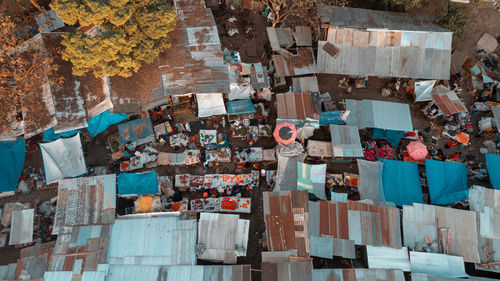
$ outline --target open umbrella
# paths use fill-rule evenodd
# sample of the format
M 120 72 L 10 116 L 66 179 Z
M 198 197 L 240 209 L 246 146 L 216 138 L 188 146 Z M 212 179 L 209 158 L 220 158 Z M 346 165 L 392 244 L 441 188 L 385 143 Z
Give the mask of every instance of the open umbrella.
M 420 141 L 413 141 L 408 144 L 406 148 L 408 152 L 409 156 L 415 160 L 422 160 L 426 158 L 428 154 L 427 146 Z
M 287 122 L 278 123 L 274 131 L 273 135 L 276 141 L 285 145 L 287 145 L 293 143 L 297 135 L 297 130 L 294 124 L 292 124 Z

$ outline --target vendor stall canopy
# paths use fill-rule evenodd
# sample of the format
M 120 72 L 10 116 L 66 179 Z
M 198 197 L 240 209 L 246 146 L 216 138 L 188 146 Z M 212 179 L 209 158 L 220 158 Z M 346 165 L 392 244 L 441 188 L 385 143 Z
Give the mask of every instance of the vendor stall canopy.
M 450 74 L 452 32 L 433 23 L 430 17 L 400 13 L 353 8 L 335 7 L 323 5 L 318 5 L 318 17 L 328 30 L 323 40 L 318 42 L 318 73 L 325 73 L 351 75 L 432 79 L 438 79 L 449 80 Z
M 402 131 L 406 132 L 413 131 L 412 120 L 409 106 L 408 104 L 371 100 L 359 100 L 345 99 L 346 106 L 346 110 L 350 111 L 350 113 L 347 117 L 346 124 L 352 126 L 356 126 L 361 129 L 368 128 L 375 128 L 387 130 Z
M 127 115 L 123 113 L 110 113 L 110 110 L 107 110 L 102 113 L 88 120 L 88 125 L 87 129 L 91 136 L 94 137 L 104 131 L 112 125 L 117 124 L 127 119 Z
M 425 164 L 430 197 L 433 204 L 443 205 L 455 203 L 468 198 L 467 169 L 465 164 L 462 163 L 448 162 L 426 159 Z
M 157 176 L 156 171 L 148 171 L 150 172 L 136 173 L 122 173 L 118 175 L 117 180 L 117 190 L 119 195 L 129 195 L 127 196 L 136 195 L 144 195 L 157 194 L 159 191 Z
M 226 114 L 226 110 L 222 94 L 216 93 L 211 94 L 196 94 L 196 96 L 198 107 L 198 117 L 202 118 L 203 117 L 208 117 L 216 115 L 222 115 Z
M 496 154 L 487 154 L 485 155 L 489 178 L 492 185 L 494 189 L 500 190 L 500 155 Z
M 0 142 L 0 192 L 7 191 L 12 191 L 16 190 L 17 185 L 23 169 L 25 156 L 25 142 L 24 138 L 19 138 L 14 141 L 4 141 Z
M 255 109 L 251 100 L 247 98 L 248 99 L 244 99 L 232 101 L 227 102 L 227 114 L 230 115 L 234 115 L 250 113 L 254 113 Z
M 79 132 L 75 136 L 68 138 L 61 138 L 55 141 L 40 144 L 40 148 L 45 171 L 45 180 L 47 184 L 49 184 L 65 178 L 69 178 L 81 176 L 87 172 L 81 141 Z
M 145 118 L 140 118 L 117 125 L 121 143 L 125 143 L 134 142 L 138 145 L 153 141 L 155 137 L 151 119 L 149 117 Z

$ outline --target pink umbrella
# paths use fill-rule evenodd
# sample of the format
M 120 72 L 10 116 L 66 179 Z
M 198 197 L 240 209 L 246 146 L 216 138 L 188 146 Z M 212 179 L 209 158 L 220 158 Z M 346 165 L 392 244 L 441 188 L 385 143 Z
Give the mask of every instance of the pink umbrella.
M 422 160 L 426 158 L 428 154 L 427 146 L 420 141 L 418 139 L 417 141 L 413 141 L 408 144 L 406 148 L 408 152 L 409 156 L 415 160 Z
M 294 124 L 292 124 L 287 122 L 284 122 L 277 124 L 275 129 L 273 135 L 276 141 L 286 145 L 293 143 L 297 135 L 297 130 Z

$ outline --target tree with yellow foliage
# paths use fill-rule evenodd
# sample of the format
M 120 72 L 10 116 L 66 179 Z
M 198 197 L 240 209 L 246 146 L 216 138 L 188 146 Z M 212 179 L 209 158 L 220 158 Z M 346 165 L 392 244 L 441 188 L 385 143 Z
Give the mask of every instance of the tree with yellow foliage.
M 62 52 L 63 59 L 71 61 L 73 65 L 73 73 L 81 77 L 91 70 L 96 77 L 119 75 L 125 77 L 131 76 L 133 72 L 137 71 L 144 62 L 148 63 L 158 56 L 160 52 L 171 45 L 167 34 L 174 29 L 177 18 L 173 8 L 167 0 L 54 0 L 50 5 L 66 24 L 73 25 L 77 24 L 83 27 L 92 27 L 98 32 L 85 33 L 80 30 L 65 34 L 62 44 L 65 48 Z

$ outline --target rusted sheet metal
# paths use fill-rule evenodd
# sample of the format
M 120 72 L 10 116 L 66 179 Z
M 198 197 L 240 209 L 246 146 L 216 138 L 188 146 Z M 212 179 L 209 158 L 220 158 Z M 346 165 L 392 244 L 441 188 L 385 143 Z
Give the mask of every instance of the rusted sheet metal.
M 312 48 L 298 48 L 296 54 L 289 55 L 285 56 L 281 54 L 277 54 L 273 55 L 273 60 L 278 75 L 282 78 L 289 76 L 304 75 L 309 74 L 313 74 L 317 73 L 316 62 Z
M 313 213 L 315 209 L 311 209 L 311 217 L 319 216 L 319 226 L 310 223 L 308 227 L 319 227 L 319 235 L 328 235 L 338 239 L 353 240 L 358 245 L 365 245 L 382 246 L 396 248 L 401 248 L 400 214 L 397 208 L 379 206 L 361 203 L 349 200 L 347 203 L 341 202 L 323 201 L 319 201 L 319 213 Z M 318 233 L 315 229 L 309 229 L 309 233 Z
M 413 206 L 403 206 L 403 225 L 404 245 L 416 251 L 422 251 L 427 250 L 433 253 L 439 253 L 456 256 L 462 256 L 466 262 L 472 262 L 476 263 L 480 262 L 478 251 L 478 238 L 476 212 L 423 204 L 414 203 Z
M 464 112 L 467 112 L 467 110 L 455 92 L 448 89 L 441 84 L 433 89 L 432 96 L 433 100 L 446 117 L 447 116 Z
M 430 18 L 415 15 L 351 8 L 346 9 L 319 5 L 318 10 L 318 17 L 324 22 L 322 26 L 328 28 L 328 34 L 327 41 L 318 41 L 318 72 L 324 73 L 358 75 L 385 76 L 431 79 L 449 79 L 450 71 L 452 33 L 432 23 Z M 327 50 L 334 50 L 327 44 L 332 44 L 340 51 L 336 58 Z
M 56 243 L 54 240 L 50 242 L 41 244 L 37 244 L 33 246 L 21 249 L 20 256 L 17 262 L 16 267 L 14 274 L 14 279 L 21 279 L 21 275 L 28 276 L 30 280 L 41 278 L 43 278 L 44 273 L 48 268 L 49 261 L 54 247 Z
M 354 269 L 315 269 L 312 271 L 313 279 L 315 281 L 405 281 L 403 271 L 399 270 L 387 269 L 369 269 L 358 268 Z
M 263 192 L 264 210 L 264 218 L 266 226 L 266 237 L 269 251 L 278 251 L 297 250 L 298 256 L 305 257 L 309 257 L 309 245 L 306 225 L 308 214 L 308 195 L 307 191 L 283 191 L 279 192 Z
M 288 261 L 286 262 L 279 262 L 275 263 L 271 262 L 262 262 L 262 280 L 265 281 L 312 281 L 312 263 L 308 261 Z
M 312 32 L 310 27 L 306 26 L 296 26 L 295 29 L 294 33 L 295 41 L 297 46 L 300 47 L 305 46 L 303 47 L 308 47 L 312 46 Z
M 110 224 L 114 223 L 116 203 L 116 176 L 114 175 L 108 175 L 67 179 L 61 180 L 59 184 L 58 197 L 58 201 L 55 218 L 53 233 L 57 235 L 62 228 L 68 226 L 95 224 Z
M 315 106 L 312 102 L 310 93 L 286 93 L 282 94 L 276 94 L 277 106 L 278 118 L 283 119 L 296 119 L 303 120 L 307 118 L 318 119 L 318 112 Z
M 111 225 L 90 225 L 86 226 L 79 226 L 67 227 L 63 233 L 59 233 L 57 241 L 50 260 L 49 271 L 72 271 L 78 274 L 84 271 L 93 271 L 97 270 L 97 266 L 106 262 L 106 258 L 108 247 Z

